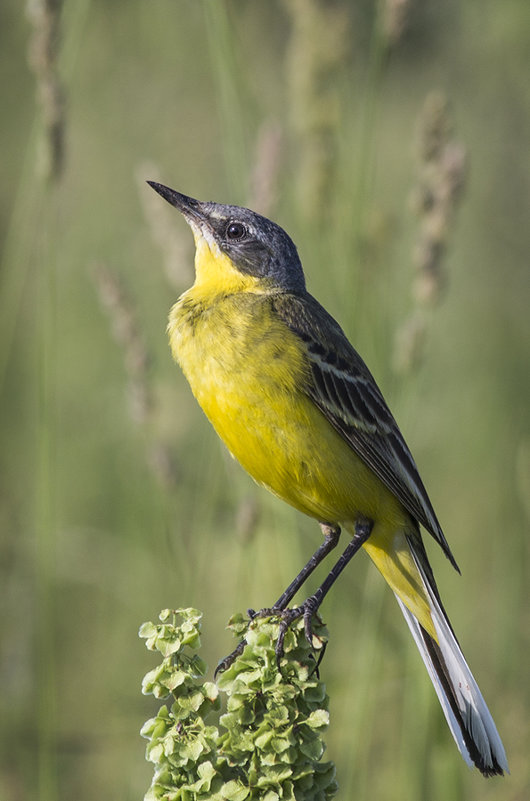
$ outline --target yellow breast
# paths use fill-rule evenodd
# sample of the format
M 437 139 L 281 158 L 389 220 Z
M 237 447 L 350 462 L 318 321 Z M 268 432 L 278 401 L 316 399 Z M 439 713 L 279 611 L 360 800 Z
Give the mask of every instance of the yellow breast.
M 267 295 L 245 292 L 208 299 L 193 288 L 181 298 L 171 311 L 169 327 L 170 343 L 174 357 L 180 365 L 201 407 L 232 454 L 257 481 L 271 487 L 271 455 L 276 472 L 281 472 L 281 465 L 285 460 L 285 433 L 282 421 L 287 414 L 294 425 L 302 412 L 293 401 L 298 387 L 305 379 L 305 367 L 296 338 L 272 319 Z
M 270 295 L 248 292 L 212 297 L 195 287 L 183 295 L 171 311 L 169 326 L 171 348 L 204 412 L 231 453 L 255 480 L 304 513 L 322 520 L 336 521 L 353 520 L 358 513 L 376 517 L 384 513 L 382 507 L 393 497 L 387 492 L 378 492 L 382 485 L 333 428 L 303 390 L 308 380 L 308 368 L 301 341 L 272 313 Z

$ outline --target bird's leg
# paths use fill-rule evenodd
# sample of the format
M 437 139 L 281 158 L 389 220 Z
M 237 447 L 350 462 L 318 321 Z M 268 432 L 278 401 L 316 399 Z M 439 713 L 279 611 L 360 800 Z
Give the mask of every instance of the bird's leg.
M 338 543 L 341 531 L 340 527 L 336 524 L 320 522 L 320 526 L 324 536 L 324 541 L 314 553 L 309 560 L 273 606 L 273 610 L 284 610 L 308 577 L 331 551 L 335 548 Z
M 373 529 L 373 521 L 367 518 L 361 517 L 356 521 L 354 534 L 344 551 L 319 588 L 302 605 L 288 610 L 286 606 L 307 578 L 324 558 L 337 544 L 340 534 L 340 527 L 334 524 L 321 524 L 325 539 L 302 570 L 285 591 L 273 607 L 256 612 L 248 609 L 249 617 L 273 615 L 278 612 L 281 619 L 278 639 L 276 645 L 276 654 L 278 666 L 283 653 L 283 645 L 286 633 L 291 623 L 303 616 L 306 638 L 312 646 L 311 621 L 331 587 L 356 553 L 368 539 Z M 232 653 L 220 662 L 214 676 L 230 667 L 243 650 L 247 641 L 243 639 Z
M 251 619 L 257 616 L 263 617 L 273 615 L 279 611 L 283 611 L 309 576 L 323 560 L 336 546 L 339 540 L 341 529 L 337 524 L 321 522 L 320 526 L 324 535 L 324 540 L 292 582 L 272 607 L 263 609 L 257 612 L 249 608 L 248 614 Z M 242 652 L 246 644 L 246 640 L 244 638 L 233 651 L 219 663 L 215 671 L 215 676 L 227 669 Z M 285 635 L 284 631 L 282 641 Z
M 280 631 L 276 646 L 276 653 L 278 663 L 283 653 L 283 644 L 286 633 L 292 622 L 303 616 L 307 641 L 312 645 L 312 636 L 311 623 L 312 617 L 317 611 L 326 595 L 338 577 L 356 553 L 368 539 L 373 529 L 373 521 L 366 518 L 359 518 L 355 524 L 355 530 L 352 538 L 339 559 L 333 567 L 324 581 L 314 594 L 307 599 L 302 605 L 296 608 L 284 610 L 280 626 Z

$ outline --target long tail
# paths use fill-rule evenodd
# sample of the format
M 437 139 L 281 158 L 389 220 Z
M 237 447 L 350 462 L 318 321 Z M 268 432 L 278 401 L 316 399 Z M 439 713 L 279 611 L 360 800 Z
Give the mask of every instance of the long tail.
M 433 683 L 450 729 L 460 752 L 469 767 L 475 765 L 485 776 L 502 775 L 504 771 L 509 772 L 505 751 L 492 717 L 461 650 L 443 607 L 421 538 L 415 534 L 395 535 L 391 548 L 371 548 L 366 543 L 365 548 L 393 590 Z
M 461 650 L 440 600 L 422 543 L 407 537 L 413 558 L 427 592 L 432 619 L 436 631 L 438 642 L 422 627 L 400 598 L 396 596 L 432 681 L 451 731 L 461 754 L 469 766 L 475 765 L 485 776 L 502 775 L 504 771 L 509 772 L 505 751 L 493 719 Z

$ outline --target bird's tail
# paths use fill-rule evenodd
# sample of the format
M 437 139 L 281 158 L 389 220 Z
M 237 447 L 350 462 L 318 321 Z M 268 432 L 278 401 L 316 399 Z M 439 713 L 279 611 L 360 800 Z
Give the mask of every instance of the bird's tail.
M 409 592 L 403 591 L 407 578 L 402 571 L 403 561 L 386 559 L 383 564 L 369 551 L 370 555 L 393 589 L 432 681 L 454 739 L 464 759 L 470 767 L 474 765 L 486 776 L 502 775 L 504 771 L 509 772 L 504 748 L 489 710 L 460 648 L 441 602 L 423 544 L 420 537 L 404 535 L 411 559 L 408 564 Z M 418 589 L 418 578 L 421 584 L 419 603 L 410 603 L 412 593 L 410 579 L 414 579 L 414 589 Z M 428 606 L 428 632 L 424 615 L 426 602 Z M 396 576 L 392 576 L 392 565 Z

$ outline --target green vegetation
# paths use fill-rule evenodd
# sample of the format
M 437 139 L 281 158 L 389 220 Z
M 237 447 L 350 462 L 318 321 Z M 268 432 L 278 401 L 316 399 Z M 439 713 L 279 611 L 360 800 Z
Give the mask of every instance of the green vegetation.
M 142 735 L 148 739 L 147 758 L 155 764 L 154 778 L 146 799 L 232 801 L 249 799 L 304 801 L 323 801 L 334 796 L 336 788 L 334 764 L 320 762 L 324 749 L 321 734 L 329 723 L 328 702 L 324 686 L 317 676 L 315 658 L 305 636 L 303 620 L 292 626 L 284 642 L 284 654 L 278 670 L 275 646 L 278 635 L 278 623 L 266 618 L 256 618 L 249 623 L 238 614 L 229 626 L 239 638 L 244 635 L 247 643 L 243 652 L 220 677 L 218 683 L 200 682 L 206 671 L 206 664 L 193 651 L 200 647 L 200 613 L 193 609 L 163 610 L 159 617 L 163 624 L 144 623 L 140 630 L 148 648 L 159 651 L 164 657 L 160 665 L 144 677 L 143 692 L 162 699 L 172 695 L 173 702 L 169 708 L 165 705 L 143 726 Z M 220 708 L 219 688 L 226 699 L 226 710 L 216 726 L 204 721 Z M 320 625 L 314 628 L 321 647 L 325 633 Z
M 224 622 L 236 610 L 273 603 L 320 541 L 320 530 L 253 484 L 223 451 L 170 357 L 164 330 L 169 306 L 192 281 L 193 242 L 186 224 L 144 184 L 157 179 L 195 197 L 252 206 L 280 222 L 298 244 L 311 292 L 338 318 L 376 376 L 408 440 L 463 575 L 457 576 L 432 542 L 426 543 L 448 613 L 505 742 L 512 776 L 488 782 L 462 764 L 408 631 L 391 594 L 363 555 L 357 556 L 322 607 L 331 637 L 320 671 L 331 701 L 326 756 L 337 766 L 338 798 L 359 801 L 516 801 L 529 795 L 530 710 L 527 542 L 530 511 L 528 210 L 530 7 L 527 0 L 405 3 L 367 0 L 161 0 L 33 2 L 27 18 L 19 0 L 2 0 L 0 34 L 2 110 L 0 177 L 0 581 L 2 604 L 0 731 L 0 798 L 36 801 L 141 798 L 151 779 L 138 729 L 154 713 L 152 700 L 139 694 L 140 679 L 154 665 L 136 640 L 138 625 L 162 608 L 197 607 L 205 612 L 201 655 L 212 666 L 233 647 Z M 307 583 L 311 593 L 323 577 L 326 566 Z

